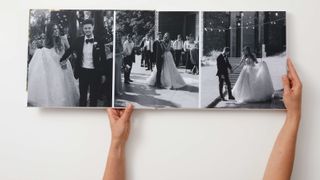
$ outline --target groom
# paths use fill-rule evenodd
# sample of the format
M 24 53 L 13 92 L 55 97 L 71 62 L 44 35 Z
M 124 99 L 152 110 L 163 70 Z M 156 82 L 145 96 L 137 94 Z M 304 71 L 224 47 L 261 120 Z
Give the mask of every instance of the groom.
M 90 106 L 93 107 L 97 106 L 97 100 L 99 95 L 99 91 L 100 85 L 106 81 L 106 75 L 107 65 L 106 58 L 105 49 L 103 41 L 98 39 L 93 35 L 94 25 L 93 20 L 87 19 L 82 22 L 83 28 L 84 36 L 78 37 L 68 50 L 64 54 L 59 61 L 63 64 L 66 59 L 73 53 L 77 54 L 76 55 L 74 75 L 77 80 L 79 77 L 79 85 L 80 95 L 79 106 L 87 106 L 87 100 L 88 88 L 90 92 Z
M 161 74 L 163 66 L 163 56 L 164 52 L 162 38 L 162 33 L 160 32 L 158 32 L 156 40 L 153 43 L 153 56 L 155 60 L 156 64 L 157 72 L 156 77 L 156 81 L 155 86 L 158 88 L 162 88 L 161 79 Z
M 216 76 L 218 76 L 219 80 L 219 91 L 221 100 L 226 101 L 223 94 L 223 88 L 224 82 L 226 83 L 228 91 L 228 96 L 229 100 L 233 100 L 235 99 L 232 94 L 231 87 L 231 85 L 229 77 L 229 72 L 228 70 L 229 68 L 232 73 L 232 67 L 229 62 L 228 57 L 230 53 L 230 48 L 228 47 L 224 47 L 223 51 L 217 58 L 217 72 Z

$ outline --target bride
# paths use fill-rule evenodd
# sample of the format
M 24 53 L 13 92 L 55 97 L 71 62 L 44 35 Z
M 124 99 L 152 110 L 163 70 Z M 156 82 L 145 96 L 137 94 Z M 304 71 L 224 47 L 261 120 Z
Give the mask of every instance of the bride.
M 244 57 L 242 58 L 238 67 L 244 62 L 244 65 L 236 82 L 233 88 L 232 92 L 237 102 L 241 103 L 254 102 L 260 102 L 267 101 L 271 99 L 274 92 L 274 90 L 271 78 L 267 64 L 264 61 L 259 63 L 252 53 L 249 47 L 245 47 L 243 50 Z
M 175 89 L 181 88 L 187 85 L 178 71 L 175 65 L 171 51 L 172 43 L 170 40 L 170 36 L 168 32 L 164 34 L 164 35 L 162 43 L 164 51 L 163 58 L 163 65 L 161 75 L 161 84 L 163 87 Z M 148 84 L 153 86 L 155 84 L 156 80 L 157 69 L 156 69 L 147 80 Z
M 46 107 L 51 106 L 51 107 L 68 106 L 77 106 L 79 99 L 79 93 L 76 80 L 74 78 L 72 69 L 71 65 L 69 61 L 67 61 L 66 68 L 62 69 L 60 63 L 60 59 L 66 49 L 70 48 L 67 38 L 63 36 L 60 36 L 59 27 L 55 24 L 49 24 L 47 27 L 45 46 L 44 48 L 36 50 L 32 58 L 28 68 L 28 106 Z

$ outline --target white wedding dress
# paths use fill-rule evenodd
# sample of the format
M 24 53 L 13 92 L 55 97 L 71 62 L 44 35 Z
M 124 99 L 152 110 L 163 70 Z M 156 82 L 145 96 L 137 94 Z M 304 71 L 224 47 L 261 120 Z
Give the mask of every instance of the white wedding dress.
M 69 61 L 67 61 L 67 68 L 62 70 L 60 63 L 60 59 L 64 52 L 57 53 L 54 48 L 49 49 L 47 48 L 43 48 L 41 49 L 37 49 L 34 54 L 29 65 L 28 72 L 28 103 L 30 106 L 43 107 L 50 107 L 73 106 L 77 106 L 79 101 L 79 92 L 77 82 L 74 77 L 73 72 L 71 65 Z
M 274 92 L 274 88 L 272 82 L 269 70 L 267 64 L 264 62 L 260 62 L 256 64 L 254 63 L 252 59 L 248 58 L 245 59 L 245 64 L 242 69 L 238 78 L 233 88 L 232 93 L 235 98 L 236 101 L 240 103 L 257 102 L 261 102 L 266 101 L 271 99 Z
M 162 86 L 168 88 L 172 88 L 177 89 L 186 86 L 186 84 L 184 80 L 178 71 L 174 62 L 174 60 L 171 52 L 170 51 L 171 44 L 169 43 L 167 47 L 165 47 L 165 51 L 163 57 L 163 64 L 160 81 Z M 157 66 L 154 71 L 153 71 L 151 75 L 147 80 L 148 85 L 154 86 L 156 81 L 157 70 Z

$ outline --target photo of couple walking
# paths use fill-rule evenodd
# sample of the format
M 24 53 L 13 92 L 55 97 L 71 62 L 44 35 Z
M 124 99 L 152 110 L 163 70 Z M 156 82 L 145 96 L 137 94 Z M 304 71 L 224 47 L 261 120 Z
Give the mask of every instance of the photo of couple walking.
M 237 12 L 204 12 L 203 16 L 204 24 L 204 42 L 203 56 L 201 61 L 202 77 L 201 107 L 212 108 L 248 108 L 271 109 L 283 109 L 284 105 L 282 100 L 283 88 L 281 81 L 281 75 L 286 73 L 286 33 L 285 12 L 250 12 L 241 11 Z M 209 84 L 205 84 L 209 81 L 214 81 L 217 83 Z
M 284 109 L 283 98 L 283 87 L 281 81 L 281 75 L 286 73 L 286 13 L 282 11 L 249 11 L 218 12 L 186 11 L 102 10 L 30 10 L 27 88 L 28 94 L 28 107 L 124 107 L 130 103 L 139 109 L 174 108 L 243 108 L 266 109 Z
M 253 102 L 266 101 L 271 99 L 274 90 L 267 64 L 264 62 L 258 62 L 252 53 L 249 47 L 245 47 L 243 51 L 243 56 L 240 63 L 237 67 L 232 67 L 228 59 L 228 55 L 230 54 L 230 48 L 225 47 L 222 53 L 218 56 L 217 61 L 217 75 L 219 79 L 219 94 L 222 101 L 226 101 L 223 91 L 224 83 L 227 87 L 228 97 L 229 100 L 235 100 L 240 103 L 249 102 Z M 239 76 L 232 90 L 229 76 L 229 69 L 233 74 L 233 71 L 239 67 L 243 63 L 244 65 Z

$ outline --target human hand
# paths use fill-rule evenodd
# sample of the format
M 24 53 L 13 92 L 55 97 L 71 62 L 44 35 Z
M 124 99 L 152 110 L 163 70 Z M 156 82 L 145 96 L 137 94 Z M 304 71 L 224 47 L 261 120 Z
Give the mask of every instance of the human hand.
M 284 92 L 283 96 L 285 107 L 286 105 L 287 111 L 287 116 L 288 116 L 300 119 L 301 113 L 302 90 L 302 84 L 296 71 L 292 63 L 291 59 L 288 59 L 287 62 L 288 70 L 287 75 L 283 75 L 282 80 L 283 80 Z
M 131 115 L 133 111 L 133 105 L 129 104 L 125 109 L 121 109 L 109 108 L 107 110 L 108 115 L 111 129 L 112 134 L 111 145 L 118 146 L 125 146 L 125 144 L 128 138 L 130 130 L 130 123 Z
M 60 65 L 62 69 L 67 69 L 67 65 L 66 60 L 62 61 L 61 60 Z

